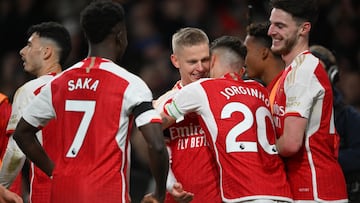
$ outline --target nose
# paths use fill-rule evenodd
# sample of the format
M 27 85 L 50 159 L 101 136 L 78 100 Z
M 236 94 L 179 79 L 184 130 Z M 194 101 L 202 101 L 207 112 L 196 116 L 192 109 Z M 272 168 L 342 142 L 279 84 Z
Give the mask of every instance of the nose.
M 208 69 L 209 65 L 209 62 L 204 62 L 200 61 L 197 66 L 198 71 L 204 72 L 208 70 L 209 68 Z
M 274 32 L 274 27 L 271 23 L 268 30 L 268 33 L 267 33 L 270 37 L 275 31 Z
M 25 48 L 27 47 L 23 47 L 19 52 L 19 54 L 23 57 L 24 56 Z

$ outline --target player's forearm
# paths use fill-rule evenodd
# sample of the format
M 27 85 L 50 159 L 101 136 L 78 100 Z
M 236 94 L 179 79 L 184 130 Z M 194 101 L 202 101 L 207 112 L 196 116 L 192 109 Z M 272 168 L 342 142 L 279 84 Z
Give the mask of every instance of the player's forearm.
M 36 132 L 39 130 L 29 124 L 22 118 L 19 122 L 14 134 L 13 137 L 16 142 L 20 148 L 29 159 L 49 176 L 53 175 L 52 174 L 52 171 L 54 167 L 54 164 L 47 155 L 39 142 L 36 137 Z
M 169 163 L 168 158 L 168 154 L 166 149 L 164 146 L 164 149 L 160 151 L 149 148 L 150 164 L 150 168 L 153 174 L 154 178 L 156 182 L 156 186 L 154 196 L 158 198 L 159 198 L 160 202 L 163 202 L 165 198 L 166 187 L 166 183 L 168 172 Z
M 297 145 L 293 144 L 287 140 L 287 138 L 283 135 L 277 140 L 276 145 L 277 150 L 280 155 L 284 157 L 288 157 L 293 155 L 298 152 L 299 147 Z
M 169 116 L 163 112 L 159 115 L 161 115 L 162 121 L 162 128 L 165 129 L 169 127 L 170 126 L 175 123 L 175 119 L 170 116 Z
M 303 144 L 304 137 L 307 124 L 307 119 L 305 118 L 293 116 L 289 116 L 285 118 L 284 124 L 284 128 L 283 133 L 278 140 L 277 139 L 276 146 L 278 151 L 281 156 L 287 157 L 291 156 L 295 154 L 299 151 Z

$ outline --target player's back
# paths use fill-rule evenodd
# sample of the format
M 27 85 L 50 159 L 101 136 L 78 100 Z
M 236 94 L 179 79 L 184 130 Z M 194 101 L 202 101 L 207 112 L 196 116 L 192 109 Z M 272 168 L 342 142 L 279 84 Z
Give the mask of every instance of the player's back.
M 275 146 L 275 133 L 269 106 L 268 92 L 263 86 L 254 81 L 240 81 L 222 78 L 220 79 L 206 80 L 200 83 L 209 101 L 207 107 L 201 111 L 201 120 L 206 126 L 206 134 L 210 134 L 212 138 L 212 148 L 213 148 L 220 167 L 220 176 L 223 200 L 226 201 L 242 201 L 252 199 L 269 199 L 287 201 L 291 201 L 291 194 L 289 186 L 287 182 L 283 163 L 276 151 Z
M 53 190 L 52 199 L 61 202 L 128 202 L 128 196 L 127 179 L 129 131 L 131 120 L 130 115 L 133 107 L 146 98 L 151 101 L 152 97 L 147 96 L 148 92 L 143 91 L 143 81 L 112 62 L 105 59 L 91 57 L 63 72 L 62 77 L 57 78 L 51 83 L 52 101 L 57 118 L 58 132 L 56 139 L 58 143 L 57 148 L 62 153 L 57 153 L 53 175 Z M 74 194 L 69 197 L 65 194 Z

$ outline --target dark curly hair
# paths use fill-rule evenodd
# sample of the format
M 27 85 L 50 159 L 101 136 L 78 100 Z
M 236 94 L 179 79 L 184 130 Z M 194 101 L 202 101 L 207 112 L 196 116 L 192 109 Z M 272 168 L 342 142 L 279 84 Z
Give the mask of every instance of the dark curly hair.
M 59 63 L 62 67 L 65 64 L 66 60 L 70 53 L 72 48 L 70 35 L 68 31 L 63 25 L 56 22 L 45 22 L 31 26 L 28 30 L 27 34 L 29 38 L 33 33 L 37 33 L 41 38 L 46 38 L 54 41 L 60 49 L 59 58 Z
M 87 39 L 92 43 L 96 44 L 102 41 L 111 33 L 114 26 L 120 23 L 125 23 L 125 16 L 123 7 L 118 3 L 110 1 L 106 1 L 94 1 L 81 12 L 80 23 L 85 34 Z
M 286 11 L 286 12 L 291 14 L 291 15 L 299 20 L 305 21 L 309 21 L 310 23 L 315 24 L 317 20 L 318 16 L 318 4 L 317 0 L 271 0 L 269 5 L 273 8 L 277 8 Z
M 266 47 L 269 48 L 271 48 L 272 44 L 272 38 L 267 34 L 270 24 L 269 22 L 262 22 L 260 23 L 251 23 L 251 24 L 247 26 L 247 34 L 254 37 L 262 44 Z
M 251 24 L 247 26 L 247 35 L 251 36 L 257 39 L 255 40 L 260 43 L 265 47 L 269 49 L 271 49 L 272 43 L 272 39 L 268 34 L 267 35 L 270 24 L 270 22 L 259 22 L 255 23 L 251 23 Z M 275 57 L 281 58 L 281 55 L 276 53 L 272 52 Z

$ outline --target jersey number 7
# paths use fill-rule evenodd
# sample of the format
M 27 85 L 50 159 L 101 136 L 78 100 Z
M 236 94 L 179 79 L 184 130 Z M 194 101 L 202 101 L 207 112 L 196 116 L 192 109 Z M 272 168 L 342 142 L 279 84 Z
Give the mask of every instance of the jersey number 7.
M 66 100 L 65 106 L 65 110 L 67 111 L 84 112 L 84 114 L 77 131 L 73 141 L 65 157 L 72 158 L 76 157 L 83 143 L 87 131 L 95 110 L 95 106 L 96 102 L 95 101 L 77 100 Z

